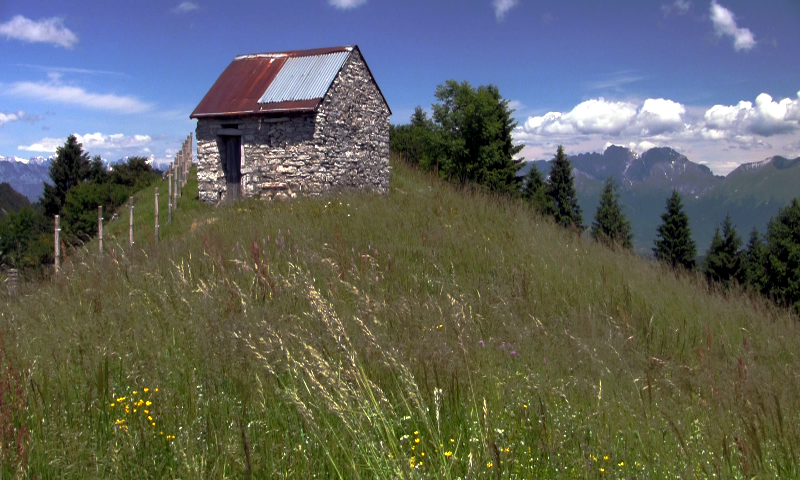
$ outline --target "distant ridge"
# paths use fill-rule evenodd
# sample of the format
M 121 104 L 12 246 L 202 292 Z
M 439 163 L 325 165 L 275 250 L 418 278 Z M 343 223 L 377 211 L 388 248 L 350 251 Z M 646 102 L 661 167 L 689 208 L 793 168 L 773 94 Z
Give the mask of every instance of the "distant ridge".
M 2 182 L 0 185 L 0 219 L 11 213 L 17 211 L 21 208 L 30 205 L 29 200 L 25 196 L 18 192 L 7 182 Z
M 15 190 L 25 196 L 29 201 L 34 202 L 42 195 L 44 182 L 50 183 L 49 172 L 49 166 L 53 157 L 48 158 L 37 156 L 26 160 L 19 157 L 0 157 L 0 181 L 9 183 Z
M 649 253 L 667 196 L 675 189 L 683 195 L 693 234 L 701 254 L 705 251 L 718 223 L 730 212 L 740 236 L 745 237 L 754 227 L 763 233 L 770 217 L 778 213 L 779 208 L 787 204 L 795 197 L 800 197 L 800 157 L 791 160 L 781 156 L 773 156 L 757 162 L 742 164 L 726 176 L 715 175 L 707 166 L 693 162 L 684 155 L 669 147 L 659 147 L 648 150 L 639 155 L 627 148 L 619 146 L 609 146 L 605 151 L 577 154 L 569 157 L 573 165 L 580 204 L 588 218 L 594 216 L 603 182 L 612 175 L 621 186 L 621 198 L 625 211 L 633 225 L 635 246 L 642 253 Z M 524 164 L 517 175 L 525 175 L 534 163 L 546 177 L 550 169 L 549 161 L 540 160 Z

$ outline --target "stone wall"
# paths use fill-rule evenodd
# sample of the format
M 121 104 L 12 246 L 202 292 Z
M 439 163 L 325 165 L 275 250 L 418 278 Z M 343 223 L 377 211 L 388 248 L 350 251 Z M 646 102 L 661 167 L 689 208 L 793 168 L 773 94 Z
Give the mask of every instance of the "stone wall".
M 233 117 L 199 118 L 196 132 L 200 199 L 208 203 L 216 204 L 225 199 L 224 151 L 219 133 L 224 128 L 237 128 L 241 131 L 242 147 L 242 194 L 266 199 L 294 197 L 298 195 L 316 195 L 333 190 L 354 188 L 388 192 L 389 182 L 389 112 L 358 50 L 353 50 L 315 113 L 276 116 L 256 115 Z

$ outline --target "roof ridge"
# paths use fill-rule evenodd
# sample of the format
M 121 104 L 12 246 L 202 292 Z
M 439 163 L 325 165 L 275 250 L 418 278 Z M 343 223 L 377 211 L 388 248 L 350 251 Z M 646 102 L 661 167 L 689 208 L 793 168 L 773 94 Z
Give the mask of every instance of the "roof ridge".
M 275 58 L 298 57 L 304 57 L 322 55 L 343 52 L 350 52 L 354 49 L 354 45 L 344 45 L 346 46 L 328 47 L 299 50 L 280 51 L 237 55 L 234 60 L 261 58 Z

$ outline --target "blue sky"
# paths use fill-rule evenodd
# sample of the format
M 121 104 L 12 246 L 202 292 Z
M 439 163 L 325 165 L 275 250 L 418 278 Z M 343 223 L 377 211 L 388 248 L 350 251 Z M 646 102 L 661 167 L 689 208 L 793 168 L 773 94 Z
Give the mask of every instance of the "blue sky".
M 24 157 L 50 154 L 71 134 L 78 134 L 87 151 L 112 160 L 128 155 L 154 155 L 158 160 L 170 158 L 196 124 L 187 117 L 231 60 L 239 54 L 358 44 L 394 113 L 392 123 L 405 123 L 417 104 L 429 110 L 436 86 L 451 78 L 476 85 L 494 84 L 515 109 L 515 141 L 526 144 L 522 154 L 529 159 L 551 158 L 558 144 L 563 144 L 568 154 L 602 150 L 609 144 L 629 146 L 638 152 L 653 146 L 671 146 L 722 175 L 744 162 L 757 161 L 772 155 L 800 156 L 800 3 L 796 0 L 766 0 L 759 2 L 732 0 L 531 1 L 527 0 L 311 0 L 246 2 L 209 0 L 167 1 L 0 0 L 0 155 Z

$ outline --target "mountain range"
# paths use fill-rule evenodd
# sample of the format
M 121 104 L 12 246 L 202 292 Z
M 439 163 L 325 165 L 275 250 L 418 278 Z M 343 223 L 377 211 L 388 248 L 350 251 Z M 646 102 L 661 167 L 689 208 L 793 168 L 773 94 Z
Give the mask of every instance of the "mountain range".
M 32 202 L 36 201 L 42 194 L 43 190 L 43 182 L 50 183 L 49 172 L 49 167 L 50 163 L 55 157 L 52 156 L 48 158 L 38 156 L 25 159 L 18 157 L 6 157 L 0 156 L 0 182 L 6 182 L 12 186 L 14 190 L 22 194 Z
M 693 162 L 684 155 L 668 147 L 653 148 L 639 155 L 625 147 L 611 146 L 601 153 L 586 153 L 570 156 L 579 203 L 583 211 L 584 223 L 589 225 L 594 217 L 605 180 L 612 175 L 620 186 L 621 201 L 626 215 L 632 224 L 635 249 L 641 253 L 649 253 L 668 198 L 673 189 L 681 193 L 685 209 L 690 219 L 690 227 L 700 255 L 705 254 L 715 230 L 729 212 L 745 244 L 753 227 L 764 233 L 769 219 L 794 198 L 800 196 L 800 157 L 793 159 L 775 156 L 757 162 L 742 164 L 726 176 L 715 175 L 707 166 Z M 525 164 L 517 175 L 526 175 L 534 163 L 546 178 L 553 161 L 537 160 Z
M 35 156 L 27 159 L 19 157 L 8 157 L 0 156 L 0 182 L 7 182 L 17 191 L 27 197 L 29 201 L 34 202 L 43 194 L 43 182 L 51 183 L 49 175 L 49 167 L 55 155 L 47 157 Z M 125 156 L 112 163 L 106 159 L 101 159 L 108 170 L 113 163 L 126 162 L 129 157 Z M 148 162 L 155 167 L 154 163 L 155 157 L 151 155 Z

